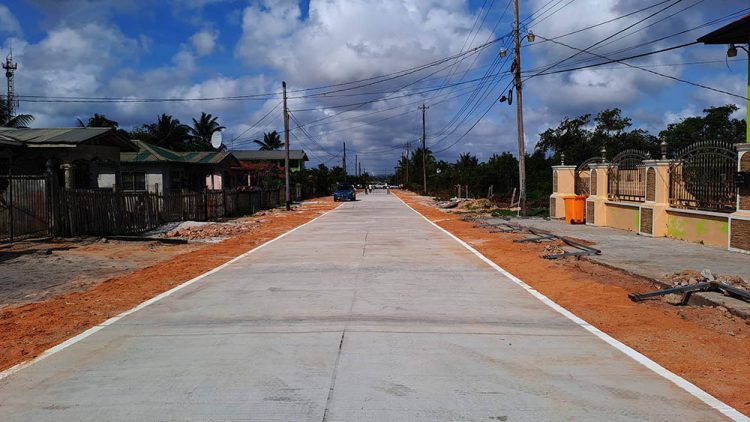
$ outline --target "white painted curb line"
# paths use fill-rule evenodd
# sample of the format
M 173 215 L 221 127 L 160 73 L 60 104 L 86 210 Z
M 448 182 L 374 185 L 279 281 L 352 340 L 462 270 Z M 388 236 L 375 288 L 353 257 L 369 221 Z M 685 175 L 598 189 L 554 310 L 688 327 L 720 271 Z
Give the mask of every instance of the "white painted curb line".
M 569 311 L 553 301 L 501 267 L 459 238 L 430 220 L 410 206 L 397 195 L 396 196 L 401 202 L 432 225 L 455 240 L 483 261 L 521 287 L 548 306 L 583 328 L 606 342 L 615 348 L 644 366 L 675 384 L 687 392 L 731 419 L 735 421 L 750 422 L 750 418 L 691 383 L 685 379 L 668 370 L 644 355 L 615 339 Z
M 167 297 L 180 290 L 204 278 L 217 272 L 231 264 L 276 241 L 310 224 L 329 213 L 338 209 L 340 205 L 337 207 L 325 212 L 317 217 L 278 236 L 206 272 L 175 287 L 141 303 L 138 305 L 115 316 L 51 348 L 46 350 L 38 356 L 28 361 L 23 362 L 0 372 L 0 380 L 4 379 L 88 337 L 123 318 L 156 302 Z

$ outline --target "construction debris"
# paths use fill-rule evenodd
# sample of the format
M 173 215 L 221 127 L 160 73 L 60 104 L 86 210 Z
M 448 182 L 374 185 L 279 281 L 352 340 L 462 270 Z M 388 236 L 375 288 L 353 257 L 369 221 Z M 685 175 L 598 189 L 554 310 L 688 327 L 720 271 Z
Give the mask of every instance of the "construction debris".
M 263 220 L 234 220 L 232 221 L 216 223 L 192 222 L 184 222 L 171 231 L 166 232 L 163 236 L 167 238 L 178 238 L 190 240 L 211 241 L 219 241 L 238 234 L 249 232 L 255 229 L 261 224 Z
M 455 208 L 459 205 L 459 200 L 449 200 L 447 201 L 437 201 L 435 202 L 435 206 L 442 209 L 450 209 Z
M 664 296 L 664 300 L 668 303 L 675 305 L 683 305 L 687 304 L 692 293 L 712 291 L 723 293 L 725 295 L 750 301 L 750 291 L 748 291 L 749 284 L 740 277 L 725 275 L 717 275 L 706 269 L 700 272 L 694 271 L 682 271 L 665 277 L 673 287 L 666 289 L 645 293 L 632 293 L 627 296 L 631 299 L 636 302 L 649 298 L 660 296 Z
M 489 228 L 491 233 L 500 233 L 519 232 L 524 231 L 534 235 L 534 237 L 513 240 L 515 243 L 549 241 L 560 240 L 568 246 L 575 248 L 575 251 L 567 251 L 561 248 L 559 249 L 559 253 L 548 254 L 542 255 L 546 259 L 556 259 L 574 256 L 578 258 L 589 255 L 600 255 L 601 251 L 585 244 L 581 242 L 530 226 L 523 226 L 506 221 L 492 222 L 485 219 L 473 217 L 469 219 L 464 218 L 464 221 L 478 223 L 473 226 L 476 228 Z
M 554 255 L 559 255 L 563 254 L 567 252 L 558 244 L 549 244 L 545 246 L 543 256 Z
M 452 198 L 453 199 L 441 201 L 435 201 L 434 206 L 441 209 L 453 209 L 458 213 L 465 213 L 472 212 L 470 213 L 488 214 L 502 209 L 495 203 L 487 198 L 474 199 Z
M 731 275 L 721 274 L 714 273 L 707 269 L 700 271 L 688 270 L 682 271 L 672 274 L 665 274 L 659 279 L 666 284 L 674 287 L 678 287 L 690 285 L 703 281 L 715 281 L 727 284 L 734 287 L 743 289 L 750 290 L 750 282 L 744 280 L 740 277 Z

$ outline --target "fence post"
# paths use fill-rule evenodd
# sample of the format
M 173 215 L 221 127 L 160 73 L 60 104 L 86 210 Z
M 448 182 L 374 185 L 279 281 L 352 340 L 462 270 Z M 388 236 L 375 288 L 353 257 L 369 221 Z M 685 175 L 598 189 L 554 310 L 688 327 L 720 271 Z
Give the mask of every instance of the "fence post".
M 738 156 L 738 170 L 743 180 L 749 183 L 740 183 L 737 196 L 737 210 L 729 216 L 729 249 L 740 252 L 750 253 L 750 180 L 750 144 L 746 143 L 736 144 Z
M 586 213 L 586 225 L 605 226 L 607 222 L 607 208 L 606 203 L 609 198 L 609 166 L 604 162 L 599 164 L 590 164 L 589 181 L 590 195 L 586 201 Z
M 115 235 L 120 235 L 121 231 L 123 216 L 122 210 L 124 205 L 122 201 L 121 193 L 116 184 L 112 184 L 112 188 L 114 196 L 114 208 L 113 212 L 114 216 L 114 229 L 113 231 Z
M 556 166 L 552 166 L 553 188 L 553 192 L 550 196 L 550 217 L 555 218 L 564 218 L 564 202 L 561 196 L 575 194 L 575 172 L 576 166 L 572 165 L 560 165 Z
M 203 192 L 204 204 L 204 211 L 205 221 L 209 221 L 209 213 L 208 194 L 208 188 L 206 187 Z
M 644 160 L 643 163 L 645 174 L 645 200 L 640 209 L 640 234 L 656 237 L 663 237 L 667 235 L 668 219 L 667 208 L 669 208 L 670 192 L 670 168 L 671 162 L 664 157 L 662 159 L 656 160 Z
M 227 209 L 227 200 L 226 189 L 223 188 L 222 190 L 223 202 L 223 217 L 227 217 L 228 214 Z
M 8 205 L 9 215 L 9 238 L 11 243 L 15 242 L 14 241 L 14 214 L 13 210 L 14 206 L 14 191 L 13 187 L 14 183 L 13 176 L 9 173 L 8 178 L 9 184 L 8 193 L 9 201 Z

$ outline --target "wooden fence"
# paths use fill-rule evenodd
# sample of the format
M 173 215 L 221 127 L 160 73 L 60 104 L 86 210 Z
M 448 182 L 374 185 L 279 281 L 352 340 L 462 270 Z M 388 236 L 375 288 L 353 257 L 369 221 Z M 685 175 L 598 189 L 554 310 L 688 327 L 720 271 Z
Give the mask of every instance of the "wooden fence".
M 58 215 L 61 234 L 68 236 L 93 235 L 118 235 L 137 234 L 154 229 L 165 223 L 190 220 L 204 221 L 227 217 L 252 214 L 259 210 L 272 208 L 279 205 L 279 190 L 258 190 L 246 191 L 228 190 L 197 192 L 162 193 L 142 192 L 116 192 L 101 190 L 67 190 L 62 193 Z
M 252 214 L 259 210 L 277 207 L 280 202 L 280 190 L 258 190 L 242 191 L 230 189 L 214 191 L 163 193 L 141 192 L 115 192 L 108 190 L 66 190 L 59 187 L 52 176 L 38 175 L 9 175 L 0 177 L 0 242 L 11 242 L 31 237 L 99 235 L 125 235 L 142 233 L 156 228 L 165 223 L 190 220 L 201 221 Z
M 9 175 L 0 177 L 0 241 L 13 241 L 31 237 L 49 235 L 52 228 L 49 223 L 52 218 L 52 209 L 51 205 L 53 200 L 50 180 L 42 175 Z

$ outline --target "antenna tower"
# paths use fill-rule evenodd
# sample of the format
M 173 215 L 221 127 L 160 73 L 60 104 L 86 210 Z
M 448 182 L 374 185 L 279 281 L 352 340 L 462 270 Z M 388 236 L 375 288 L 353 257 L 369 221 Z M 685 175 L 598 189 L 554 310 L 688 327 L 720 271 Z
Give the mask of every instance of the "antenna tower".
M 10 53 L 6 58 L 6 61 L 2 64 L 2 68 L 6 70 L 5 75 L 7 79 L 7 92 L 6 101 L 8 116 L 10 118 L 14 117 L 18 104 L 14 94 L 14 74 L 17 69 L 17 64 L 13 60 L 12 53 L 12 49 Z

